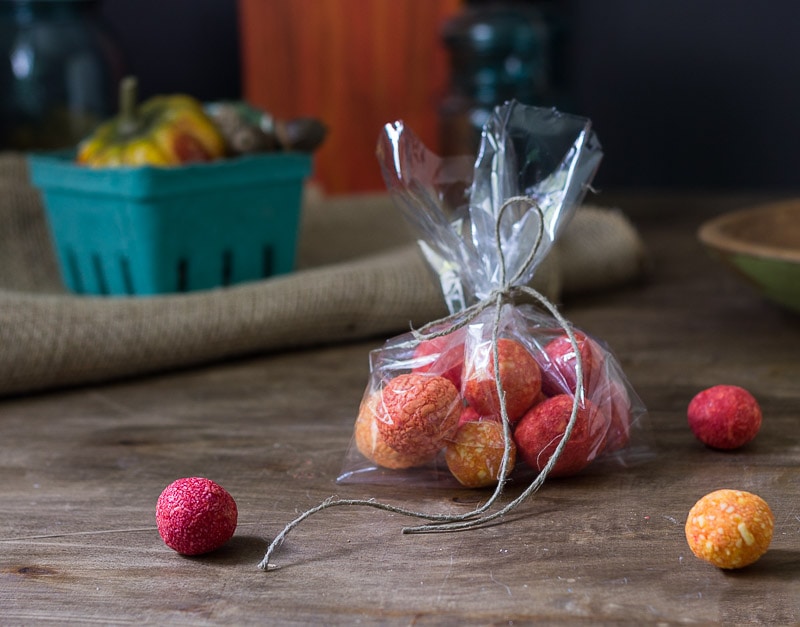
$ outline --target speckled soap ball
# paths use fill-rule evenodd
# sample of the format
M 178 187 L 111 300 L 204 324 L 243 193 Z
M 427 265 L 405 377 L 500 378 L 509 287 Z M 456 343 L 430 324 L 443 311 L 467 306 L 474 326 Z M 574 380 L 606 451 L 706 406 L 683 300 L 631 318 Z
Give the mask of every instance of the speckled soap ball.
M 237 523 L 238 513 L 236 504 L 232 496 L 222 487 L 209 479 L 198 477 L 177 479 L 165 488 L 159 497 L 156 507 L 156 519 L 158 531 L 167 546 L 184 555 L 198 555 L 212 551 L 222 546 L 233 536 Z
M 451 381 L 442 376 L 411 373 L 397 376 L 386 384 L 381 393 L 381 398 L 376 409 L 377 427 L 384 441 L 394 450 L 407 455 L 421 455 L 435 453 L 443 447 L 445 438 L 451 436 L 457 426 L 463 405 L 459 392 Z
M 697 438 L 710 447 L 729 450 L 740 447 L 754 439 L 760 429 L 762 421 L 762 413 L 759 405 L 751 393 L 741 387 L 730 385 L 717 385 L 700 392 L 690 402 L 687 412 L 689 426 Z
M 768 549 L 773 535 L 774 517 L 767 503 L 757 495 L 743 491 L 728 489 L 721 489 L 704 496 L 691 509 L 686 520 L 685 533 L 688 544 L 695 556 L 723 569 L 734 569 L 744 567 L 757 561 Z
M 357 448 L 362 455 L 380 467 L 397 470 L 416 467 L 424 465 L 432 461 L 437 453 L 425 450 L 420 453 L 406 454 L 398 452 L 387 445 L 378 428 L 375 413 L 377 405 L 380 401 L 380 393 L 374 393 L 362 402 L 354 429 L 354 439 Z
M 453 439 L 445 448 L 445 460 L 452 475 L 465 487 L 476 488 L 485 487 L 496 484 L 500 476 L 500 470 L 505 450 L 505 441 L 502 423 L 495 420 L 471 420 L 460 425 Z M 513 470 L 516 456 L 516 445 L 510 440 L 506 477 Z

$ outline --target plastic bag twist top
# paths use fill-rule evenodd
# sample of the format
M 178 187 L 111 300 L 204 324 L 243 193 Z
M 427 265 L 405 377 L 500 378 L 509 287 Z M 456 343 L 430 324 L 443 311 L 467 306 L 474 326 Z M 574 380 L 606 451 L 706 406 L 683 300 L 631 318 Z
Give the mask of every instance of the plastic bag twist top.
M 518 285 L 527 284 L 582 200 L 602 158 L 602 149 L 588 119 L 550 109 L 528 106 L 512 101 L 498 107 L 484 127 L 479 151 L 474 163 L 468 157 L 440 158 L 429 151 L 414 133 L 399 122 L 387 124 L 378 142 L 377 152 L 387 186 L 406 218 L 419 233 L 418 242 L 430 266 L 437 276 L 448 308 L 452 314 L 489 297 L 493 291 L 511 286 L 503 285 L 503 277 L 513 277 Z M 514 203 L 507 211 L 508 199 L 524 196 L 534 202 Z M 496 228 L 499 232 L 499 248 L 496 239 Z

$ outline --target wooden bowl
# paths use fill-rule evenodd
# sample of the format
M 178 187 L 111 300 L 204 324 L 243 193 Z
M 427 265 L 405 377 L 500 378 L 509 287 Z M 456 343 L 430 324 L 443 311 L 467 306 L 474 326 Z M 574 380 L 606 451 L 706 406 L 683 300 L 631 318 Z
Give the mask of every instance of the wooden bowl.
M 757 288 L 765 297 L 780 305 L 793 311 L 800 312 L 800 198 L 768 204 L 724 214 L 708 221 L 699 228 L 698 237 L 711 253 L 746 281 Z

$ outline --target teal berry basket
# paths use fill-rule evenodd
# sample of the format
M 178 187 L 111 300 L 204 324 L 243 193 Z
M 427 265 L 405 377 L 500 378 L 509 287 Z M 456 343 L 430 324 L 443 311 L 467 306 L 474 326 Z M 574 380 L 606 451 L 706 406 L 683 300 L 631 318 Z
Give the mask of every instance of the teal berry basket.
M 41 192 L 53 242 L 65 286 L 74 293 L 89 295 L 144 296 L 217 288 L 291 272 L 294 268 L 304 181 L 312 171 L 312 156 L 305 153 L 267 153 L 177 167 L 136 167 L 93 169 L 74 164 L 74 153 L 29 154 L 30 179 Z

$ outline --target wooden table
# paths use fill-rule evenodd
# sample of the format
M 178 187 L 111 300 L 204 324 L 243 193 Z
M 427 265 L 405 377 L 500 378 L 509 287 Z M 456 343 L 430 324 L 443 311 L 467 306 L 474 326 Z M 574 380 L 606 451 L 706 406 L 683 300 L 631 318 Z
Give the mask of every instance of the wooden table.
M 651 254 L 652 270 L 644 284 L 570 300 L 562 309 L 573 322 L 609 342 L 648 409 L 655 459 L 642 465 L 550 482 L 502 524 L 456 534 L 401 535 L 409 519 L 375 510 L 338 508 L 320 513 L 293 531 L 273 559 L 280 568 L 266 573 L 256 568 L 268 543 L 288 521 L 329 496 L 376 499 L 430 511 L 465 511 L 487 496 L 483 492 L 335 484 L 350 439 L 353 419 L 367 380 L 367 352 L 383 340 L 278 355 L 114 384 L 0 402 L 0 625 L 59 624 L 522 624 L 530 622 L 698 622 L 798 624 L 800 615 L 800 318 L 766 302 L 707 257 L 695 239 L 695 229 L 705 217 L 751 203 L 747 196 L 611 194 L 597 199 L 602 203 L 618 202 L 639 226 Z M 683 536 L 686 513 L 699 497 L 722 486 L 755 491 L 771 504 L 777 521 L 771 550 L 755 565 L 739 571 L 721 571 L 693 557 Z M 162 489 L 175 478 L 204 475 L 224 485 L 237 499 L 241 520 L 234 539 L 217 553 L 195 558 L 181 557 L 163 544 L 154 525 L 155 502 Z M 717 452 L 700 445 L 686 425 L 686 405 L 698 390 L 719 383 L 741 384 L 758 397 L 765 415 L 762 431 L 753 443 L 735 452 Z

